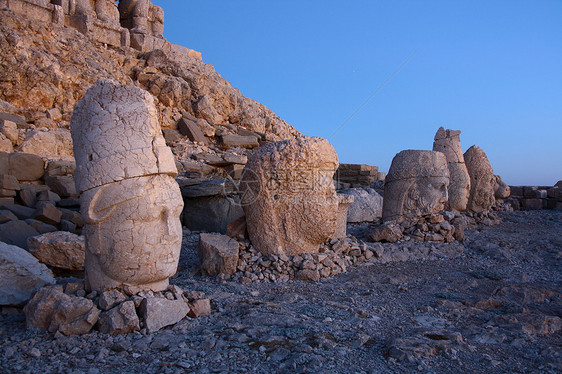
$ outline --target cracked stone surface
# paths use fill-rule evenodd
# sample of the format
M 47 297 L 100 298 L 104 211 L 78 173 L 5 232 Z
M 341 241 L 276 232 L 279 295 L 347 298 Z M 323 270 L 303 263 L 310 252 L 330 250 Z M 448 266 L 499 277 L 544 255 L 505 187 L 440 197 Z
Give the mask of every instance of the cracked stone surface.
M 444 209 L 448 199 L 449 172 L 445 156 L 442 152 L 418 150 L 405 150 L 398 153 L 393 159 L 387 176 L 385 180 L 383 207 L 383 221 L 396 220 L 401 221 L 407 218 L 414 218 L 429 214 L 437 213 Z
M 246 216 L 248 232 L 252 243 L 262 254 L 285 254 L 289 255 L 318 252 L 320 244 L 332 236 L 336 229 L 336 223 L 339 201 L 332 180 L 334 174 L 339 164 L 335 151 L 327 140 L 316 137 L 300 137 L 300 138 L 267 144 L 259 149 L 249 158 L 244 170 L 240 186 L 242 194 L 242 203 Z
M 119 287 L 131 293 L 145 289 L 159 292 L 168 286 L 168 278 L 176 272 L 181 244 L 181 224 L 179 219 L 183 206 L 179 187 L 173 178 L 177 173 L 171 151 L 165 144 L 158 122 L 152 96 L 140 88 L 122 85 L 109 80 L 101 80 L 92 86 L 78 103 L 71 120 L 71 125 L 76 161 L 75 177 L 77 188 L 81 193 L 81 213 L 85 221 L 83 232 L 86 239 L 85 269 L 87 289 L 100 290 Z

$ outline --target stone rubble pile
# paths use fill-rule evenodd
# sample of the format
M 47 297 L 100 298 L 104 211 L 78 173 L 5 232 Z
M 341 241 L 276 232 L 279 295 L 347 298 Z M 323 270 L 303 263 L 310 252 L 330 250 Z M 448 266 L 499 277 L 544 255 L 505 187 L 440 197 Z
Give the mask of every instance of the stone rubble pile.
M 136 331 L 142 331 L 151 334 L 167 326 L 175 324 L 186 317 L 193 318 L 209 316 L 211 312 L 210 300 L 206 298 L 203 293 L 195 291 L 186 291 L 175 285 L 171 285 L 163 292 L 141 291 L 130 296 L 114 289 L 99 292 L 95 291 L 87 293 L 84 286 L 84 282 L 76 280 L 41 288 L 25 306 L 24 311 L 28 328 L 37 328 L 54 333 L 61 333 L 65 335 L 80 335 L 89 333 L 93 328 L 107 334 L 124 334 Z

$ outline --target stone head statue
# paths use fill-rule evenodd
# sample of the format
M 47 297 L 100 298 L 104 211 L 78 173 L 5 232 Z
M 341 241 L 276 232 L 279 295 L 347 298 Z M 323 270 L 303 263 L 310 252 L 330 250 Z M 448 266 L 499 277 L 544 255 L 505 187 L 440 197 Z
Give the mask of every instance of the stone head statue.
M 470 194 L 467 209 L 472 212 L 483 212 L 491 209 L 495 202 L 496 179 L 492 168 L 484 151 L 475 144 L 465 152 L 464 157 L 466 165 L 471 181 Z
M 505 199 L 509 197 L 510 195 L 510 188 L 502 179 L 499 175 L 495 175 L 495 198 L 498 199 Z
M 327 140 L 316 137 L 301 137 L 299 138 L 266 144 L 250 157 L 244 169 L 240 186 L 242 203 L 246 216 L 248 231 L 252 244 L 263 254 L 283 254 L 291 255 L 317 252 L 320 244 L 331 237 L 335 232 L 339 201 L 333 183 L 333 176 L 339 164 L 336 153 Z
M 461 131 L 446 129 L 440 127 L 435 136 L 433 146 L 433 151 L 441 152 L 446 156 L 450 177 L 450 182 L 448 190 L 448 204 L 447 209 L 460 212 L 466 210 L 470 191 L 470 178 L 465 164 L 460 142 L 460 137 Z
M 385 190 L 383 204 L 383 221 L 394 220 L 401 221 L 408 218 L 413 218 L 442 211 L 446 206 L 448 199 L 449 173 L 445 156 L 442 152 L 418 150 L 406 150 L 400 152 L 393 158 L 389 172 L 385 180 Z
M 130 292 L 146 289 L 156 291 L 165 289 L 168 284 L 168 278 L 174 274 L 178 264 L 182 232 L 179 218 L 183 205 L 179 187 L 174 179 L 177 173 L 172 154 L 162 136 L 152 96 L 140 88 L 122 85 L 110 80 L 100 80 L 89 89 L 81 100 L 76 104 L 70 124 L 76 162 L 75 179 L 77 188 L 81 194 L 81 213 L 85 220 L 84 233 L 86 240 L 86 284 L 92 291 L 118 287 Z

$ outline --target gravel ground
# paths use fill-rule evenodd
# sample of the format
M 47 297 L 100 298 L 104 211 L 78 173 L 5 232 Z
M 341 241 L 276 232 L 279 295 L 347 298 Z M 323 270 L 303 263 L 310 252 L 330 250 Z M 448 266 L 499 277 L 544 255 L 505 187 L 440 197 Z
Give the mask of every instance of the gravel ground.
M 348 272 L 316 282 L 297 281 L 240 283 L 201 276 L 196 253 L 198 235 L 185 236 L 179 274 L 170 282 L 183 288 L 205 292 L 212 302 L 213 312 L 210 317 L 183 320 L 174 326 L 149 335 L 141 332 L 120 336 L 110 336 L 95 331 L 83 336 L 67 336 L 25 329 L 25 319 L 20 309 L 4 308 L 0 320 L 0 371 L 7 373 L 227 373 L 315 372 L 322 373 L 421 372 L 562 373 L 562 267 L 562 211 L 521 211 L 501 214 L 503 224 L 468 231 L 464 244 L 437 245 L 428 258 L 417 256 L 401 261 L 382 263 L 372 262 L 349 268 Z M 384 244 L 386 251 L 405 250 L 398 244 Z M 362 239 L 362 225 L 349 230 Z M 408 242 L 408 246 L 427 245 Z

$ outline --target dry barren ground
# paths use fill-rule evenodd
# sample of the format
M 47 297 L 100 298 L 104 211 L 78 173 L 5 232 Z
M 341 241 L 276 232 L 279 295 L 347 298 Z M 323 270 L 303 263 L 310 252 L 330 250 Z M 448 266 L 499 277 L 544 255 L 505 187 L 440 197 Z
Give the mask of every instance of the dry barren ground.
M 4 308 L 0 321 L 0 371 L 10 373 L 170 373 L 309 372 L 328 373 L 415 372 L 558 373 L 562 371 L 562 266 L 562 211 L 529 211 L 502 214 L 503 224 L 467 232 L 465 244 L 449 248 L 437 246 L 431 249 L 433 256 L 383 264 L 368 263 L 348 269 L 347 273 L 313 283 L 298 281 L 279 283 L 266 282 L 243 284 L 231 281 L 222 282 L 198 274 L 196 257 L 197 235 L 185 236 L 180 275 L 171 282 L 183 288 L 202 291 L 212 300 L 213 313 L 210 317 L 184 320 L 175 326 L 150 335 L 141 332 L 124 336 L 110 336 L 95 332 L 82 336 L 63 336 L 25 329 L 24 316 L 17 310 Z M 407 252 L 404 245 L 385 244 L 385 251 L 399 250 Z M 362 227 L 353 227 L 352 231 L 360 236 Z

